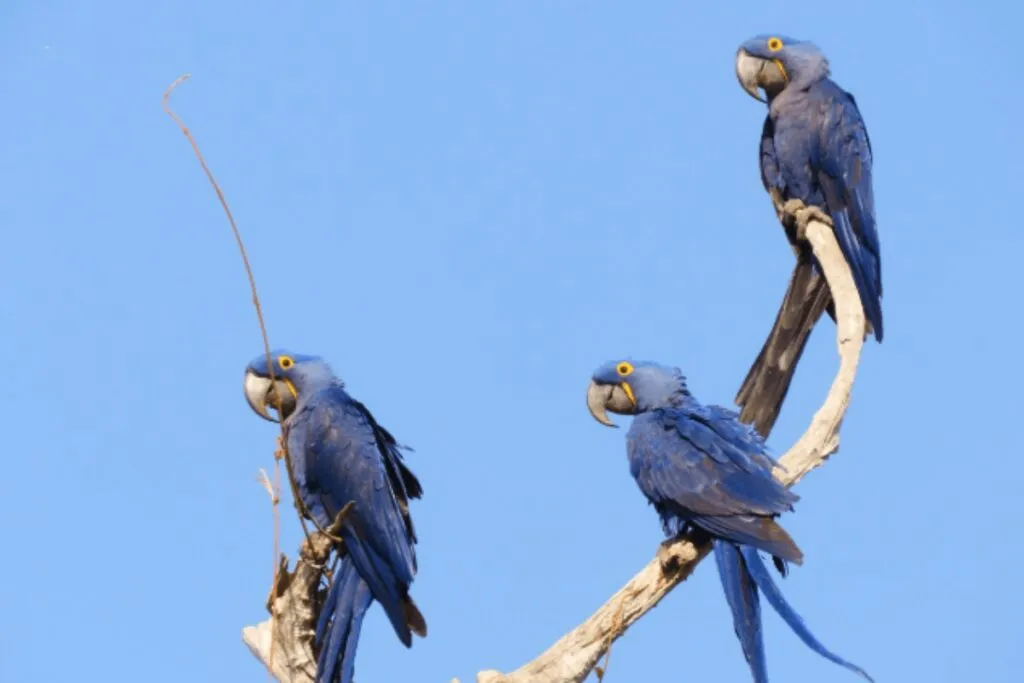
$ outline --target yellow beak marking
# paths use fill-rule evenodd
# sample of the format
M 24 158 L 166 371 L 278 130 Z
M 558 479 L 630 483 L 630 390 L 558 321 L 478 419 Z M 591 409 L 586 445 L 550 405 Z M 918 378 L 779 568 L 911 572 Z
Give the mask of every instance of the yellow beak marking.
M 788 83 L 789 79 L 787 71 L 784 66 L 781 60 L 775 58 L 774 62 L 786 82 Z

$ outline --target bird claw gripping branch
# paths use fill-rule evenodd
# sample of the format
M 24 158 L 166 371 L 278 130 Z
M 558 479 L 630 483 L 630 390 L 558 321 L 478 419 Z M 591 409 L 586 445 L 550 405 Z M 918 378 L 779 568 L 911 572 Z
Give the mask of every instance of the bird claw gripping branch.
M 783 211 L 785 216 L 794 222 L 797 229 L 796 232 L 797 239 L 802 242 L 806 240 L 806 234 L 809 223 L 813 221 L 817 221 L 822 223 L 830 228 L 834 225 L 832 219 L 828 214 L 817 207 L 812 205 L 808 206 L 798 199 L 790 199 L 783 204 Z

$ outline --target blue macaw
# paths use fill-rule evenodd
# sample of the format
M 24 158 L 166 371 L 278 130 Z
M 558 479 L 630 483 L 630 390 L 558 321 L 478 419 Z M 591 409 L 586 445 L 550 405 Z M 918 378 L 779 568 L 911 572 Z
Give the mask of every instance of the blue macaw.
M 627 434 L 627 452 L 632 476 L 659 515 L 667 538 L 689 531 L 710 537 L 720 577 L 733 616 L 734 628 L 756 683 L 768 682 L 760 613 L 759 591 L 806 645 L 822 656 L 871 680 L 866 671 L 830 652 L 812 634 L 796 611 L 787 603 L 758 552 L 770 553 L 779 572 L 786 576 L 786 562 L 802 563 L 803 554 L 775 517 L 792 509 L 798 497 L 771 476 L 775 462 L 768 454 L 763 438 L 750 426 L 739 421 L 737 413 L 718 406 L 704 406 L 692 396 L 680 371 L 653 363 L 623 360 L 602 365 L 593 375 L 586 397 L 591 416 L 604 425 L 615 427 L 606 411 L 635 416 Z
M 736 55 L 736 74 L 745 92 L 769 105 L 760 140 L 759 157 L 762 181 L 777 209 L 796 199 L 811 210 L 810 216 L 829 220 L 851 271 L 868 321 L 878 343 L 883 339 L 881 262 L 872 188 L 872 151 L 868 133 L 854 97 L 829 78 L 829 63 L 820 50 L 811 43 L 780 36 L 758 36 L 742 44 Z M 832 298 L 808 245 L 802 241 L 798 226 L 784 217 L 783 224 L 798 259 L 790 283 L 772 330 L 736 397 L 743 421 L 753 424 L 764 437 L 768 435 L 777 417 L 798 362 L 811 331 L 825 309 L 835 319 Z
M 344 385 L 321 358 L 278 351 L 271 354 L 272 369 L 265 354 L 254 359 L 245 370 L 244 390 L 251 408 L 263 418 L 276 422 L 269 409 L 276 409 L 282 424 L 301 511 L 321 529 L 330 529 L 340 510 L 350 501 L 354 504 L 339 531 L 344 551 L 318 622 L 315 640 L 319 649 L 317 683 L 352 683 L 355 652 L 363 618 L 374 598 L 382 605 L 398 637 L 407 648 L 411 646 L 413 633 L 426 636 L 426 621 L 408 593 L 417 569 L 415 546 L 417 540 L 409 510 L 409 499 L 422 497 L 421 484 L 404 463 L 399 446 L 393 436 L 376 422 L 368 409 L 345 392 Z

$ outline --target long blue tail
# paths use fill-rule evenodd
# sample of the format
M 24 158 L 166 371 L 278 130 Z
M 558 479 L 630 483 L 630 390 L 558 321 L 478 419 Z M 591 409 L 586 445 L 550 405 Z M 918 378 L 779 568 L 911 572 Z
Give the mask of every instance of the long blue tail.
M 316 683 L 352 683 L 354 675 L 354 662 L 363 619 L 373 599 L 368 585 L 362 580 L 350 556 L 346 554 L 337 569 L 319 618 L 315 636 L 315 641 L 320 651 L 317 667 Z
M 727 600 L 733 615 L 734 629 L 752 673 L 755 683 L 768 683 L 766 659 L 764 648 L 758 590 L 746 567 L 738 546 L 728 541 L 716 538 L 713 542 L 715 560 Z
M 873 683 L 873 679 L 861 668 L 832 653 L 814 637 L 799 615 L 787 602 L 773 580 L 771 574 L 754 547 L 743 545 L 737 547 L 744 561 L 747 575 L 764 594 L 769 603 L 808 647 L 823 657 L 863 677 Z M 720 554 L 717 544 L 725 542 L 716 540 L 716 558 Z M 760 683 L 761 679 L 757 679 L 758 674 L 755 670 L 755 679 Z M 734 622 L 738 613 L 734 607 Z
M 413 631 L 424 636 L 426 629 L 424 619 L 407 593 L 408 583 L 396 574 L 395 569 L 368 544 L 359 535 L 353 528 L 346 524 L 341 531 L 347 553 L 346 560 L 350 560 L 366 582 L 374 598 L 381 604 L 401 642 L 407 647 L 411 647 Z

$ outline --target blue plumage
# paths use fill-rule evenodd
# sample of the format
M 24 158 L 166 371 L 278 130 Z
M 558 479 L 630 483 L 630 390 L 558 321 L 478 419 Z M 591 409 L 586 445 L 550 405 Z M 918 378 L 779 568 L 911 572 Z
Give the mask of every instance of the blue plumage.
M 816 640 L 793 609 L 785 601 L 759 557 L 758 550 L 771 554 L 782 571 L 785 562 L 802 563 L 803 555 L 790 536 L 775 520 L 779 514 L 791 510 L 798 497 L 771 476 L 775 462 L 768 456 L 763 438 L 751 427 L 739 422 L 737 413 L 718 406 L 703 406 L 690 393 L 680 371 L 647 362 L 620 361 L 603 366 L 594 373 L 587 404 L 597 420 L 610 425 L 605 410 L 636 415 L 626 435 L 630 471 L 645 496 L 658 512 L 668 537 L 690 529 L 711 536 L 720 577 L 734 618 L 734 626 L 756 683 L 767 682 L 758 593 L 763 591 L 772 606 L 815 652 L 871 680 L 863 670 L 832 654 Z
M 778 87 L 767 86 L 768 113 L 762 132 L 760 161 L 763 184 L 768 191 L 777 190 L 784 200 L 799 199 L 807 205 L 821 208 L 832 218 L 838 242 L 851 268 L 868 318 L 879 341 L 884 337 L 880 300 L 882 293 L 880 247 L 875 217 L 872 181 L 872 149 L 865 124 L 854 97 L 830 79 L 828 61 L 816 46 L 808 42 L 779 37 L 757 37 L 745 43 L 740 49 L 753 57 L 771 61 L 785 75 Z
M 416 536 L 408 506 L 409 498 L 419 498 L 423 492 L 417 478 L 405 467 L 398 443 L 374 418 L 366 407 L 351 397 L 321 358 L 275 352 L 273 356 L 275 381 L 271 381 L 265 355 L 254 360 L 247 369 L 246 390 L 251 405 L 263 415 L 281 399 L 285 435 L 295 487 L 304 512 L 322 529 L 330 528 L 342 508 L 349 502 L 355 503 L 340 530 L 344 551 L 318 623 L 316 639 L 321 648 L 318 666 L 318 683 L 351 683 L 355 651 L 364 614 L 374 599 L 380 602 L 401 642 L 411 647 L 412 634 L 426 635 L 426 622 L 408 593 L 417 569 L 415 550 Z
M 757 586 L 746 567 L 738 546 L 724 539 L 716 538 L 713 542 L 714 555 L 718 571 L 728 603 L 734 619 L 734 632 L 739 640 L 746 660 L 752 672 L 755 683 L 768 683 L 767 666 L 762 633 L 760 604 Z
M 341 531 L 347 553 L 376 598 L 382 604 L 401 640 L 407 645 L 412 642 L 403 604 L 416 570 L 414 547 L 415 538 L 410 518 L 402 510 L 397 497 L 404 492 L 393 490 L 386 464 L 397 456 L 388 449 L 381 449 L 372 417 L 339 386 L 327 386 L 311 393 L 307 401 L 300 400 L 295 413 L 286 420 L 287 444 L 298 489 L 304 503 L 318 525 L 327 528 L 346 502 L 355 501 L 355 509 Z
M 877 342 L 883 340 L 881 257 L 872 186 L 872 148 L 865 124 L 854 97 L 829 78 L 829 62 L 814 44 L 781 36 L 759 36 L 744 43 L 737 53 L 737 74 L 745 90 L 761 100 L 759 89 L 765 93 L 768 109 L 759 144 L 759 162 L 763 186 L 776 201 L 798 200 L 829 215 L 836 239 L 849 265 L 867 318 Z M 795 226 L 787 225 L 787 235 L 799 258 L 787 295 L 772 332 L 736 398 L 743 409 L 743 419 L 752 423 L 766 436 L 772 427 L 811 329 L 826 309 L 834 316 L 831 299 L 810 249 L 799 241 Z
M 317 683 L 352 683 L 354 675 L 354 662 L 363 619 L 373 600 L 369 587 L 361 578 L 351 558 L 344 556 L 338 564 L 326 599 L 322 608 L 315 635 L 315 642 L 319 649 L 317 668 Z
M 854 98 L 828 78 L 810 84 L 806 90 L 777 96 L 772 102 L 762 142 L 762 169 L 765 188 L 779 190 L 783 199 L 797 199 L 826 211 L 832 219 L 837 240 L 851 269 L 868 319 L 878 340 L 883 338 L 881 264 L 880 247 L 875 219 L 871 173 L 872 155 L 866 128 Z
M 749 546 L 739 546 L 748 573 L 771 605 L 805 644 L 814 651 L 823 657 L 860 675 L 869 681 L 874 680 L 860 667 L 851 663 L 828 650 L 812 634 L 801 617 L 788 603 L 774 582 L 768 569 L 760 558 L 756 548 Z

